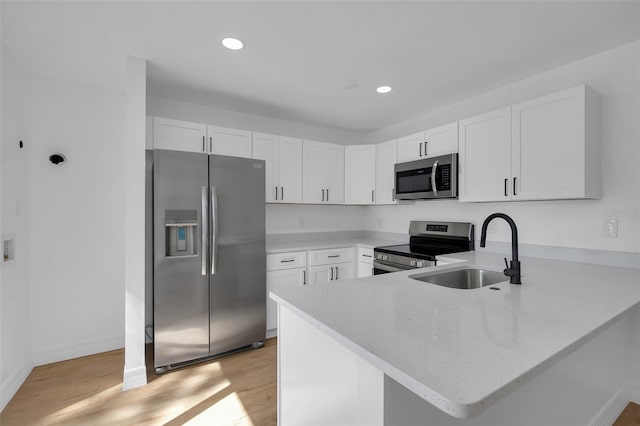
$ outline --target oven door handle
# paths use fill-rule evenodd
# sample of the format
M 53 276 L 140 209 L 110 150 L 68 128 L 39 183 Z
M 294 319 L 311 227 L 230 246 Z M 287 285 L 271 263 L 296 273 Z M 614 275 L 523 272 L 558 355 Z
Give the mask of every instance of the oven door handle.
M 375 259 L 373 265 L 374 269 L 378 269 L 383 270 L 387 272 L 394 272 L 405 271 L 413 268 L 408 267 L 403 267 L 393 266 L 387 263 L 382 262 Z
M 438 193 L 436 183 L 436 173 L 438 164 L 438 160 L 436 160 L 433 165 L 432 168 L 431 178 L 432 190 L 435 197 L 437 197 Z

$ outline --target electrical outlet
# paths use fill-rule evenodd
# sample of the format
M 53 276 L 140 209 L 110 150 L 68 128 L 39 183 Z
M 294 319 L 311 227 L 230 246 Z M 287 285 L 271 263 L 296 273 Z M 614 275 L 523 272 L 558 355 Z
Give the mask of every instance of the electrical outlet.
M 618 238 L 618 219 L 603 219 L 602 224 L 602 236 L 606 238 Z

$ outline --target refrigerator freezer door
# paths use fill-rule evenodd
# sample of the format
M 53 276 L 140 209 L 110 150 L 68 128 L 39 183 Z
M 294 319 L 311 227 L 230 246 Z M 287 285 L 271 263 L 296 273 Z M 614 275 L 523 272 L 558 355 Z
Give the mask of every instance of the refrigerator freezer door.
M 206 233 L 203 237 L 202 213 L 209 210 L 207 195 L 208 173 L 207 156 L 202 154 L 160 150 L 154 150 L 154 357 L 154 366 L 159 367 L 191 360 L 209 355 L 209 313 L 208 252 L 203 245 L 206 241 Z
M 266 321 L 266 273 L 264 184 L 265 174 L 264 161 L 234 157 L 209 155 L 209 173 L 212 198 L 210 223 L 212 248 L 210 262 L 215 264 L 215 273 L 210 275 L 210 340 L 211 354 L 217 354 L 249 345 L 265 339 Z

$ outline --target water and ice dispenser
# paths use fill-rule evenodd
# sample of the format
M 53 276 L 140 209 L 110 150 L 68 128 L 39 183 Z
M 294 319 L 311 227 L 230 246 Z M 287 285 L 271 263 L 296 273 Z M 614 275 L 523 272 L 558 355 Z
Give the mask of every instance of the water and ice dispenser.
M 197 210 L 165 210 L 165 235 L 166 257 L 180 257 L 197 255 L 197 241 L 198 215 Z

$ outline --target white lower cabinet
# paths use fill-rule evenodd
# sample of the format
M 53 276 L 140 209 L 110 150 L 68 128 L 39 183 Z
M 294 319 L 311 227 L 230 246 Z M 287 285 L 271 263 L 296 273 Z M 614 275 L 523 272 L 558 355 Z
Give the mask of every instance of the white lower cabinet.
M 300 252 L 280 253 L 267 255 L 267 280 L 266 325 L 267 337 L 274 337 L 277 333 L 277 304 L 269 298 L 269 291 L 300 286 L 308 284 L 306 266 L 306 252 Z
M 357 265 L 358 271 L 357 278 L 369 277 L 373 275 L 373 248 L 357 247 Z
M 354 278 L 354 266 L 353 262 L 348 263 L 325 265 L 309 267 L 309 280 L 308 284 L 311 285 L 323 283 L 328 283 L 332 281 L 351 279 Z

